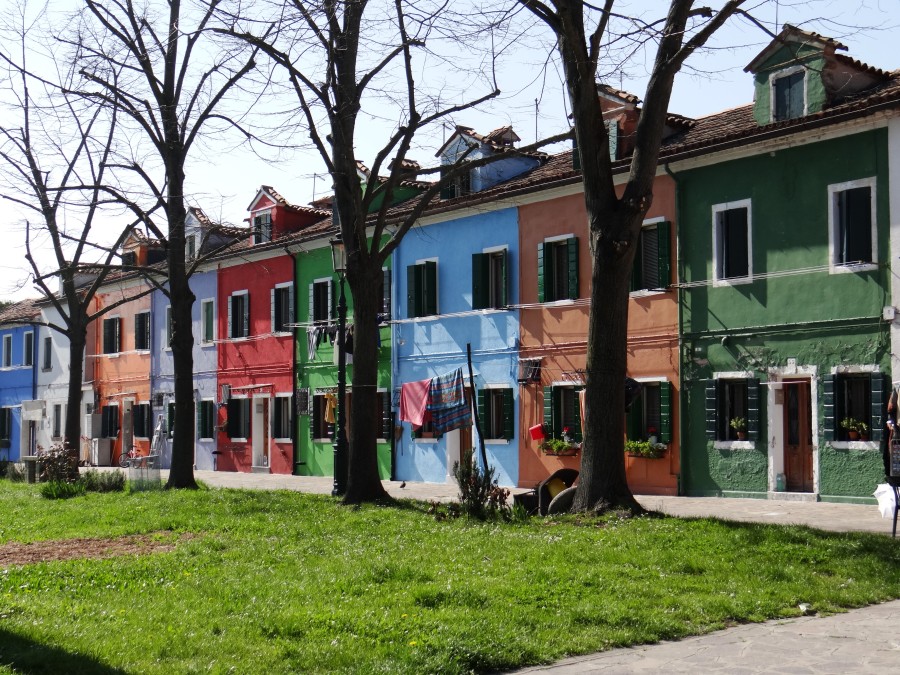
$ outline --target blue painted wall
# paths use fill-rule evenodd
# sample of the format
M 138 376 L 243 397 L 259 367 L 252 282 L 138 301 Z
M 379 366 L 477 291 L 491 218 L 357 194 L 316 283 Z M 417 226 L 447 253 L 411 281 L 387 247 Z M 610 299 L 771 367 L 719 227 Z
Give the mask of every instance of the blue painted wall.
M 217 297 L 216 274 L 215 270 L 203 272 L 197 270 L 190 280 L 190 287 L 196 298 L 192 310 L 192 320 L 194 339 L 193 355 L 194 369 L 194 394 L 195 404 L 204 399 L 220 400 L 217 393 L 217 355 L 215 342 L 205 344 L 201 342 L 201 310 L 203 300 L 213 299 L 217 324 L 220 309 Z M 171 350 L 166 348 L 166 309 L 171 301 L 161 292 L 155 291 L 152 300 L 151 335 L 153 356 L 151 366 L 152 393 L 163 392 L 164 404 L 163 408 L 153 407 L 154 425 L 158 415 L 166 413 L 166 405 L 174 400 L 174 370 Z M 216 441 L 195 438 L 195 465 L 198 470 L 215 470 Z M 168 469 L 170 458 L 169 453 L 164 453 L 163 466 Z
M 508 300 L 511 305 L 518 303 L 518 210 L 512 208 L 465 217 L 415 228 L 408 233 L 395 253 L 393 264 L 396 314 L 401 320 L 393 329 L 395 391 L 403 383 L 427 379 L 460 368 L 466 373 L 466 345 L 471 342 L 476 390 L 488 385 L 511 386 L 514 395 L 515 429 L 519 429 L 518 418 L 518 310 L 472 312 L 472 254 L 494 247 L 508 246 Z M 448 474 L 448 449 L 455 431 L 439 439 L 413 439 L 409 423 L 403 423 L 401 437 L 396 441 L 396 479 L 444 483 Z M 407 267 L 421 259 L 438 260 L 438 316 L 410 322 L 407 304 Z M 510 441 L 491 441 L 486 447 L 489 465 L 495 466 L 500 485 L 516 485 L 518 480 L 518 440 L 517 436 Z M 473 426 L 472 440 L 477 456 L 478 438 Z M 445 316 L 461 312 L 468 313 L 461 316 Z
M 487 189 L 501 182 L 509 180 L 529 170 L 536 168 L 541 163 L 537 159 L 520 156 L 512 156 L 471 170 L 471 191 L 476 192 Z M 458 138 L 445 149 L 441 156 L 441 164 L 453 164 L 457 158 L 468 151 L 472 138 Z M 482 143 L 479 147 L 466 154 L 466 161 L 474 161 L 494 154 L 494 149 Z
M 21 402 L 25 400 L 32 400 L 35 396 L 35 365 L 24 365 L 24 333 L 32 333 L 36 344 L 38 331 L 31 326 L 0 327 L 0 408 L 11 408 L 11 426 L 8 439 L 9 448 L 0 448 L 0 459 L 9 459 L 17 462 L 21 455 L 20 445 L 22 441 Z M 9 365 L 3 366 L 8 361 L 2 351 L 6 346 L 6 335 L 11 337 Z M 37 351 L 33 350 L 32 364 L 36 361 Z M 27 452 L 31 454 L 32 449 Z

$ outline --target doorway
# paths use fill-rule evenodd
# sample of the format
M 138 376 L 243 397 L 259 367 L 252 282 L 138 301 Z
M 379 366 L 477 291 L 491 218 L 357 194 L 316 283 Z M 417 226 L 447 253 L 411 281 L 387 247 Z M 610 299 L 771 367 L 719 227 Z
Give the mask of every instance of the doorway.
M 783 415 L 785 489 L 790 492 L 814 492 L 813 464 L 812 422 L 811 415 L 812 410 L 810 380 L 783 380 L 782 389 L 784 398 Z
M 269 401 L 268 397 L 253 398 L 252 439 L 252 467 L 268 467 L 269 427 Z

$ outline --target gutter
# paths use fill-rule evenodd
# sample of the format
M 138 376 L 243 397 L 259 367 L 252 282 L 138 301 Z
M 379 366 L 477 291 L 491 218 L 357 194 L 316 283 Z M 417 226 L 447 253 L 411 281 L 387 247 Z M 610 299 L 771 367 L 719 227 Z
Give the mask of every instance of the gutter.
M 684 431 L 686 423 L 686 406 L 680 405 L 683 398 L 682 393 L 685 392 L 683 375 L 684 351 L 684 322 L 683 301 L 685 290 L 677 286 L 678 328 L 678 343 L 679 365 L 678 369 L 679 391 L 678 401 L 679 413 L 679 431 L 678 435 L 679 457 L 679 468 L 676 477 L 677 495 L 684 496 L 683 468 Z M 676 282 L 683 277 L 682 265 L 683 261 L 680 252 L 681 235 L 680 228 L 681 217 L 680 206 L 680 190 L 678 177 L 671 169 L 668 161 L 662 166 L 675 184 L 674 197 L 675 222 L 674 226 L 676 263 L 675 268 L 677 277 Z

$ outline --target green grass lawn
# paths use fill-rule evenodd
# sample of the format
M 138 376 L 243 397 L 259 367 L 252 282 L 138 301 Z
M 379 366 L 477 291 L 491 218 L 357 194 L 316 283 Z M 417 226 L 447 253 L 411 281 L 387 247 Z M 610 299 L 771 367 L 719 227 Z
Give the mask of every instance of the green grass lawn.
M 178 542 L 173 552 L 97 560 L 56 561 L 0 569 L 0 672 L 284 673 L 288 672 L 455 673 L 502 670 L 608 648 L 706 632 L 738 622 L 797 615 L 802 601 L 825 613 L 900 596 L 900 543 L 880 535 L 825 533 L 802 528 L 656 518 L 582 522 L 535 519 L 525 524 L 485 524 L 459 520 L 438 522 L 420 506 L 345 508 L 329 498 L 294 493 L 219 490 L 98 494 L 61 501 L 40 499 L 36 487 L 0 481 L 0 543 L 148 533 Z

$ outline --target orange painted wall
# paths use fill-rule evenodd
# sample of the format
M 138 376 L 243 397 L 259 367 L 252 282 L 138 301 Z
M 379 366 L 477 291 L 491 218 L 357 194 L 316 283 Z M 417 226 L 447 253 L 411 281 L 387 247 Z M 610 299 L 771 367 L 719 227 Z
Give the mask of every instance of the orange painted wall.
M 519 206 L 520 231 L 520 303 L 537 304 L 537 246 L 547 238 L 570 234 L 579 237 L 579 298 L 586 302 L 547 304 L 521 310 L 520 358 L 542 358 L 541 384 L 524 384 L 521 389 L 520 438 L 530 439 L 528 428 L 543 421 L 543 387 L 567 381 L 581 382 L 586 360 L 586 341 L 589 306 L 591 264 L 583 194 L 576 194 Z M 625 458 L 630 489 L 639 494 L 677 494 L 679 469 L 678 426 L 678 315 L 676 293 L 670 289 L 667 293 L 634 294 L 629 304 L 628 375 L 637 378 L 665 378 L 673 384 L 672 439 L 664 459 L 654 460 Z M 581 459 L 546 456 L 538 449 L 536 441 L 526 440 L 520 449 L 519 485 L 531 487 L 561 466 L 577 468 Z M 675 271 L 675 191 L 673 181 L 665 175 L 656 179 L 653 202 L 645 219 L 664 218 L 671 222 L 671 269 Z
M 136 352 L 135 347 L 134 314 L 151 309 L 151 298 L 149 294 L 116 307 L 96 322 L 93 350 L 94 386 L 99 406 L 118 404 L 120 433 L 114 442 L 111 452 L 111 459 L 114 465 L 122 452 L 123 400 L 130 399 L 137 403 L 150 402 L 150 379 L 151 353 L 147 351 Z M 103 355 L 103 320 L 118 316 L 121 320 L 121 341 L 119 354 Z M 122 299 L 132 297 L 146 290 L 144 283 L 135 283 L 118 291 L 96 295 L 95 306 L 98 310 Z M 149 454 L 150 440 L 134 438 L 134 448 L 142 454 Z M 100 407 L 94 411 L 100 413 Z

